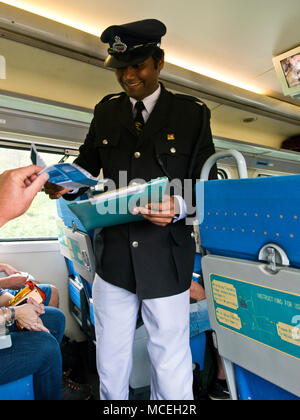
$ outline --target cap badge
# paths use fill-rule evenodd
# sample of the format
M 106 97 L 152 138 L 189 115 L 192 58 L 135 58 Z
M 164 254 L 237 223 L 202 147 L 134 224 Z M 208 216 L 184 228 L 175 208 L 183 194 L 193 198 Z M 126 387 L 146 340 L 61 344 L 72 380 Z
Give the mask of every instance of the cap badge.
M 112 48 L 113 52 L 118 53 L 124 53 L 127 49 L 127 45 L 121 41 L 120 37 L 116 35 L 114 45 L 113 43 Z

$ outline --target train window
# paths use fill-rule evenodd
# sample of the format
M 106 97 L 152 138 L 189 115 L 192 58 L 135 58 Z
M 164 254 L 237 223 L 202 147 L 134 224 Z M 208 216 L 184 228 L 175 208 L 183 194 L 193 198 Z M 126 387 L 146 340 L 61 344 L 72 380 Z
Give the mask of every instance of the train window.
M 0 241 L 15 240 L 41 240 L 57 238 L 57 229 L 56 225 L 57 215 L 56 204 L 55 200 L 50 200 L 43 192 L 39 192 L 28 211 L 20 217 L 10 222 L 0 229 Z M 31 164 L 29 146 L 28 144 L 26 148 L 22 147 L 17 148 L 9 147 L 1 147 L 0 152 L 0 162 L 1 172 L 6 170 L 29 165 Z M 58 163 L 64 155 L 63 149 L 61 153 L 45 152 L 39 151 L 42 158 L 47 165 Z M 67 161 L 73 162 L 74 157 L 70 157 Z

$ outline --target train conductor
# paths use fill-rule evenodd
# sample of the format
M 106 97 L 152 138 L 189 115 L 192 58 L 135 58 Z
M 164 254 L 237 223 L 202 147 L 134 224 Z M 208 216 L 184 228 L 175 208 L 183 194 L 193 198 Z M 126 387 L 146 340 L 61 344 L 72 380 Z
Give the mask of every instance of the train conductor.
M 151 362 L 151 400 L 193 400 L 192 385 L 193 378 L 191 353 L 189 343 L 189 295 L 195 255 L 195 244 L 192 225 L 186 223 L 186 214 L 191 204 L 184 201 L 187 191 L 174 189 L 162 202 L 136 208 L 135 212 L 142 216 L 141 221 L 103 228 L 98 234 L 95 242 L 96 274 L 93 286 L 93 298 L 97 347 L 97 366 L 100 379 L 100 400 L 128 400 L 129 380 L 132 364 L 132 350 L 138 312 L 140 307 L 148 338 L 147 346 Z M 164 65 L 164 53 L 159 45 L 167 30 L 163 23 L 153 18 L 126 24 L 110 26 L 101 34 L 101 40 L 109 45 L 105 66 L 115 69 L 116 76 L 123 89 L 121 94 L 109 96 L 96 105 L 89 131 L 75 162 L 96 177 L 102 168 L 104 177 L 113 180 L 118 188 L 120 171 L 126 171 L 128 182 L 134 179 L 148 180 L 167 175 L 170 181 L 176 179 L 178 185 L 191 185 L 191 191 L 205 161 L 214 151 L 209 121 L 210 114 L 206 106 L 194 98 L 169 92 L 158 80 Z M 47 183 L 45 191 L 53 199 L 62 197 L 72 201 L 79 193 Z

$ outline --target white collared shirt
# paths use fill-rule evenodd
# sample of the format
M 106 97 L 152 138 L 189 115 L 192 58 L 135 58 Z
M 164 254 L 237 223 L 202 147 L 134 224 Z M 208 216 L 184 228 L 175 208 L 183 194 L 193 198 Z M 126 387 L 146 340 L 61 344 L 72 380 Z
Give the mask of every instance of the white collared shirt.
M 161 93 L 161 87 L 159 83 L 159 87 L 155 90 L 155 92 L 150 95 L 142 100 L 143 103 L 145 108 L 142 112 L 143 118 L 145 123 L 146 123 Z M 134 118 L 137 111 L 136 112 L 135 106 L 136 102 L 139 102 L 137 100 L 131 97 L 129 97 L 131 103 L 133 108 L 133 114 Z

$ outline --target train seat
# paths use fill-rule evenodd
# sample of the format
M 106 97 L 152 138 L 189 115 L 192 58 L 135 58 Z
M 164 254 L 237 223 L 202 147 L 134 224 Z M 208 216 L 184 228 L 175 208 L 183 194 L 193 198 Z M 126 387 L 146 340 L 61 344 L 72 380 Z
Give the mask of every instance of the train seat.
M 206 344 L 206 331 L 210 331 L 210 325 L 208 316 L 206 300 L 199 302 L 195 302 L 191 301 L 190 310 L 190 316 L 191 324 L 190 329 L 191 335 L 190 342 L 190 346 L 192 354 L 192 359 L 194 363 L 198 363 L 201 371 L 204 367 L 204 363 Z M 192 277 L 193 281 L 195 281 L 203 286 L 202 267 L 202 253 L 196 252 L 194 264 L 194 272 Z M 193 313 L 197 312 L 196 316 L 193 323 Z M 199 310 L 201 311 L 199 314 Z
M 57 209 L 57 213 L 60 219 L 62 219 L 64 223 L 64 225 L 72 229 L 74 226 L 74 222 L 76 225 L 76 227 L 79 231 L 87 233 L 87 231 L 84 226 L 81 222 L 68 207 L 68 201 L 67 201 L 62 198 L 60 198 L 60 199 L 56 201 Z M 88 197 L 84 194 L 81 196 L 76 198 L 74 201 L 79 201 Z
M 89 301 L 91 297 L 91 285 L 93 281 L 95 273 L 95 264 L 92 240 L 94 231 L 87 231 L 80 221 L 71 211 L 68 207 L 68 202 L 61 198 L 57 202 L 57 210 L 59 218 L 57 223 L 58 231 L 58 238 L 62 255 L 64 256 L 67 264 L 69 275 L 68 285 L 70 301 L 70 310 L 75 319 L 88 337 L 94 338 L 94 328 L 91 322 L 91 317 Z
M 0 385 L 0 400 L 34 400 L 33 380 L 33 376 L 31 375 L 20 379 L 6 384 Z
M 300 175 L 250 179 L 222 180 L 207 181 L 202 177 L 196 186 L 197 204 L 197 211 L 200 227 L 201 242 L 207 254 L 202 260 L 203 272 L 211 325 L 215 333 L 216 344 L 222 357 L 231 394 L 233 399 L 298 399 L 300 395 L 299 386 L 300 364 L 300 337 L 297 313 L 300 307 L 299 281 L 300 253 L 299 245 L 300 231 L 299 225 L 300 211 L 300 201 L 298 190 L 300 183 Z
M 279 387 L 267 381 L 259 376 L 254 374 L 247 370 L 237 365 L 234 366 L 236 381 L 238 385 L 238 398 L 241 400 L 277 400 L 275 401 L 284 400 L 299 400 L 298 397 Z
M 200 209 L 203 220 L 201 224 L 201 235 L 202 243 L 212 254 L 233 257 L 238 256 L 244 259 L 256 261 L 259 253 L 263 246 L 269 243 L 274 243 L 281 247 L 289 257 L 290 266 L 300 268 L 300 249 L 296 245 L 297 241 L 296 234 L 300 217 L 296 210 L 300 208 L 300 198 L 296 191 L 300 181 L 300 176 L 295 175 L 275 177 L 228 180 L 214 180 L 206 183 L 204 192 L 205 214 Z M 197 187 L 199 202 L 201 199 L 202 189 L 198 183 Z

